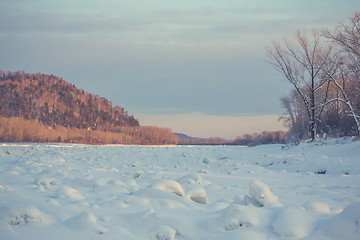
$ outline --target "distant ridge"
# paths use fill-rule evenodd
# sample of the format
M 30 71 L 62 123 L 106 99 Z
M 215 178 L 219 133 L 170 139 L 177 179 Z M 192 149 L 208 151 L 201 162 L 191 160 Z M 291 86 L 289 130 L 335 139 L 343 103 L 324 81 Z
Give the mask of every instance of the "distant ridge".
M 175 133 L 175 134 L 178 138 L 178 144 L 181 145 L 224 145 L 229 143 L 229 142 L 222 138 L 201 138 L 189 136 L 185 134 L 181 133 Z
M 180 138 L 192 138 L 192 137 L 182 133 L 173 133 Z

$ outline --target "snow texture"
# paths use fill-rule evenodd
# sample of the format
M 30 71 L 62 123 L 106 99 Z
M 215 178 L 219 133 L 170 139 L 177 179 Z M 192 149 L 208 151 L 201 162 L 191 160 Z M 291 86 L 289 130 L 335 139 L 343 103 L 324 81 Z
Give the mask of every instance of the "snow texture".
M 79 191 L 71 187 L 67 186 L 64 186 L 60 188 L 55 192 L 55 195 L 59 198 L 67 198 L 73 200 L 84 200 L 85 198 Z
M 200 186 L 196 186 L 187 190 L 186 196 L 192 200 L 193 201 L 198 203 L 207 204 L 209 203 L 207 196 L 206 190 L 202 187 Z
M 300 239 L 305 237 L 309 235 L 313 231 L 315 227 L 312 219 L 303 209 L 295 207 L 284 207 L 280 212 L 272 224 L 274 231 L 278 235 L 283 238 Z
M 11 226 L 17 226 L 34 222 L 42 223 L 43 224 L 51 224 L 54 222 L 53 218 L 49 216 L 41 211 L 35 206 L 9 206 L 5 208 L 7 209 L 1 209 L 2 220 L 6 222 Z
M 246 200 L 248 204 L 252 204 L 259 207 L 270 206 L 278 206 L 282 205 L 278 202 L 278 197 L 276 196 L 271 192 L 269 187 L 264 183 L 256 179 L 250 182 L 249 187 L 249 191 L 250 197 L 246 195 Z
M 340 239 L 351 240 L 360 239 L 360 142 L 347 139 L 330 139 L 295 145 L 268 145 L 253 147 L 217 146 L 97 146 L 62 144 L 23 144 L 7 143 L 0 145 L 0 239 L 12 240 L 19 239 L 35 240 L 44 239 L 60 240 L 71 239 L 183 240 L 252 239 L 258 240 L 281 239 L 331 240 Z
M 79 215 L 72 218 L 66 221 L 66 225 L 70 228 L 71 228 L 75 231 L 87 231 L 92 232 L 98 234 L 103 234 L 107 232 L 108 230 L 98 224 L 95 215 L 89 212 L 84 212 Z
M 167 179 L 162 180 L 158 181 L 151 185 L 151 188 L 173 193 L 177 195 L 182 196 L 184 195 L 184 191 L 181 185 L 177 182 L 173 180 Z
M 324 227 L 324 232 L 329 236 L 336 239 L 344 239 L 355 240 L 360 238 L 360 202 L 355 202 L 350 204 L 339 214 L 335 216 L 328 220 Z M 346 235 L 343 235 L 345 231 Z

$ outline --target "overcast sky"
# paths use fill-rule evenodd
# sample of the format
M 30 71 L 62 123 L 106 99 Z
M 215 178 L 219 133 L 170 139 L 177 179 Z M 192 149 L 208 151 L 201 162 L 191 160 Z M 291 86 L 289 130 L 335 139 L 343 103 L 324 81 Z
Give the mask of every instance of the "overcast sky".
M 110 100 L 115 105 L 120 105 L 137 118 L 142 125 L 152 125 L 170 128 L 174 131 L 200 137 L 216 136 L 230 138 L 247 133 L 281 129 L 281 124 L 276 120 L 283 113 L 279 99 L 288 93 L 291 87 L 272 67 L 268 62 L 265 48 L 272 45 L 272 41 L 292 36 L 297 29 L 333 28 L 339 23 L 346 20 L 355 10 L 360 11 L 360 0 L 280 0 L 264 1 L 224 0 L 220 1 L 198 0 L 38 0 L 0 0 L 0 70 L 11 71 L 23 70 L 31 73 L 38 72 L 56 75 L 91 93 L 97 94 Z

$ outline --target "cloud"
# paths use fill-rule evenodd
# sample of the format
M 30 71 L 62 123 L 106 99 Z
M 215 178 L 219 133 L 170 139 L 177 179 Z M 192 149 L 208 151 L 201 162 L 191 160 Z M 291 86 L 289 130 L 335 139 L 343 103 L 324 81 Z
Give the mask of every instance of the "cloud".
M 182 44 L 237 44 L 253 42 L 256 36 L 278 31 L 282 29 L 291 27 L 288 22 L 296 20 L 299 26 L 299 20 L 292 7 L 283 7 L 275 6 L 265 1 L 254 3 L 250 1 L 223 1 L 219 2 L 205 1 L 137 1 L 100 1 L 73 1 L 69 0 L 57 1 L 30 1 L 5 1 L 0 4 L 1 9 L 0 20 L 0 27 L 2 34 L 37 35 L 41 34 L 57 36 L 63 38 L 69 35 L 99 37 L 103 35 L 115 37 L 118 41 L 135 43 Z
M 308 3 L 301 1 L 234 1 L 230 0 L 224 1 L 167 1 L 163 0 L 149 1 L 116 1 L 112 0 L 102 1 L 80 1 L 65 0 L 61 1 L 43 0 L 32 1 L 20 0 L 16 1 L 4 0 L 0 2 L 0 37 L 6 35 L 13 35 L 17 37 L 50 36 L 61 41 L 79 37 L 86 37 L 90 39 L 113 39 L 116 43 L 129 44 L 142 44 L 177 45 L 219 47 L 234 45 L 241 46 L 245 49 L 262 47 L 266 45 L 270 36 L 272 38 L 315 23 L 322 26 L 330 21 L 337 21 L 330 12 L 328 13 L 332 18 L 321 13 L 317 9 L 328 9 L 321 12 L 333 11 L 337 8 L 330 8 L 328 2 L 320 1 Z

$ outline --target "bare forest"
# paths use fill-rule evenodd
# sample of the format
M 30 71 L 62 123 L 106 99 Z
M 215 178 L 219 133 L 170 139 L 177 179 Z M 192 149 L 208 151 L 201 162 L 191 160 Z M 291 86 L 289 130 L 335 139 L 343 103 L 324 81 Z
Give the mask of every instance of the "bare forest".
M 360 117 L 360 13 L 355 13 L 343 23 L 338 25 L 334 30 L 315 30 L 311 32 L 297 31 L 294 37 L 280 42 L 275 42 L 268 52 L 274 66 L 283 78 L 293 86 L 293 91 L 281 99 L 281 103 L 286 112 L 282 120 L 289 130 L 289 137 L 296 141 L 308 138 L 314 140 L 318 135 L 335 137 L 348 136 L 360 136 Z
M 177 137 L 168 129 L 153 127 L 141 127 L 138 121 L 121 107 L 112 105 L 107 99 L 86 92 L 77 88 L 73 85 L 58 77 L 38 73 L 34 74 L 22 72 L 0 72 L 0 141 L 15 142 L 59 142 L 101 144 L 177 144 Z

